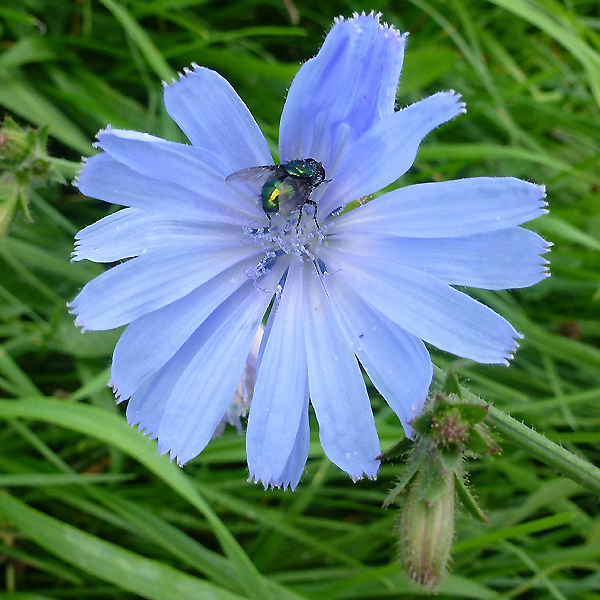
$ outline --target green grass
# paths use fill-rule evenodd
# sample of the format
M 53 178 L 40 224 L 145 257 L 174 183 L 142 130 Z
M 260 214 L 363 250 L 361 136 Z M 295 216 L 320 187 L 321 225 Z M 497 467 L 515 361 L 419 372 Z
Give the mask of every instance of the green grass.
M 553 243 L 550 278 L 528 290 L 472 293 L 512 321 L 525 337 L 510 368 L 483 366 L 434 352 L 437 365 L 451 365 L 472 391 L 591 463 L 600 463 L 600 11 L 595 0 L 393 0 L 381 2 L 296 0 L 300 21 L 293 24 L 282 0 L 80 0 L 5 0 L 0 8 L 0 107 L 22 123 L 50 127 L 49 150 L 67 181 L 72 179 L 81 156 L 91 154 L 94 134 L 106 124 L 149 132 L 175 141 L 184 139 L 162 106 L 161 83 L 193 62 L 219 70 L 234 86 L 255 115 L 274 149 L 285 92 L 300 63 L 315 54 L 335 15 L 374 9 L 410 36 L 398 98 L 399 107 L 439 90 L 454 89 L 462 94 L 469 111 L 428 137 L 403 184 L 482 175 L 511 175 L 546 184 L 551 213 L 529 225 Z M 155 445 L 128 427 L 106 386 L 110 357 L 119 332 L 79 333 L 64 305 L 103 268 L 89 263 L 69 264 L 74 232 L 111 211 L 104 203 L 82 198 L 72 186 L 37 187 L 31 198 L 32 224 L 19 212 L 0 246 L 0 538 L 1 600 L 124 599 L 361 599 L 418 597 L 395 561 L 394 508 L 380 508 L 398 473 L 399 465 L 383 465 L 377 481 L 353 484 L 323 456 L 313 422 L 310 460 L 297 492 L 267 491 L 246 481 L 244 440 L 231 429 L 182 470 L 155 453 Z M 468 462 L 470 484 L 491 523 L 487 526 L 460 512 L 451 572 L 437 598 L 600 600 L 600 519 L 596 495 L 560 476 L 526 451 L 500 439 L 504 454 Z M 374 390 L 370 390 L 383 448 L 400 437 L 398 422 Z

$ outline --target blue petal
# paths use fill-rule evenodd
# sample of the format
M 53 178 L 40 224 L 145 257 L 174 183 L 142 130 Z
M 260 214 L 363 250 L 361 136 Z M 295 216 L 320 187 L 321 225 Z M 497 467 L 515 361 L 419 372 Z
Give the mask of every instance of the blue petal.
M 301 417 L 308 400 L 308 382 L 303 321 L 299 316 L 302 310 L 302 267 L 293 259 L 290 265 L 283 292 L 262 355 L 258 369 L 248 423 L 246 440 L 248 463 L 251 479 L 262 481 L 266 486 L 277 482 L 295 445 Z
M 359 234 L 344 226 L 342 233 L 332 237 L 331 246 L 341 253 L 357 255 L 367 258 L 387 261 L 421 270 L 448 284 L 476 287 L 495 290 L 530 286 L 548 276 L 547 261 L 539 255 L 548 251 L 550 245 L 537 234 L 519 227 L 462 237 L 446 238 L 410 238 Z
M 304 308 L 305 330 L 310 396 L 318 420 L 321 444 L 329 459 L 356 480 L 364 476 L 375 477 L 379 464 L 376 458 L 380 452 L 379 442 L 369 399 L 361 372 L 351 347 L 337 322 L 331 303 L 324 291 L 321 281 L 307 265 L 303 268 L 304 290 Z
M 135 392 L 128 401 L 126 411 L 127 421 L 132 425 L 137 425 L 139 430 L 146 433 L 152 439 L 156 439 L 169 397 L 177 381 L 194 354 L 194 348 L 191 341 L 183 346 L 171 361 L 167 362 L 158 372 L 144 382 Z M 118 401 L 126 399 L 118 397 Z
M 432 377 L 432 366 L 429 354 L 421 340 L 409 334 L 386 318 L 363 301 L 345 282 L 341 277 L 334 276 L 326 279 L 326 287 L 336 316 L 355 352 L 372 382 L 399 418 L 408 435 L 412 431 L 409 422 L 419 415 L 427 396 Z
M 521 337 L 506 320 L 486 306 L 445 284 L 429 274 L 404 266 L 385 261 L 341 254 L 322 247 L 321 256 L 335 277 L 341 276 L 362 298 L 392 321 L 410 333 L 445 351 L 483 363 L 507 363 L 516 348 L 515 338 Z
M 193 345 L 196 352 L 181 374 L 170 395 L 158 432 L 159 452 L 164 453 L 168 451 L 181 464 L 187 462 L 203 450 L 226 411 L 235 393 L 256 331 L 271 299 L 272 295 L 256 287 L 250 280 L 218 308 L 203 324 L 187 343 Z M 282 273 L 277 267 L 266 276 L 266 284 L 275 285 Z
M 296 76 L 289 91 L 282 115 L 280 130 L 280 156 L 282 161 L 312 157 L 322 162 L 329 177 L 334 172 L 333 164 L 345 154 L 349 143 L 375 124 L 393 113 L 396 89 L 403 59 L 405 37 L 389 26 L 380 24 L 378 14 L 362 15 L 346 20 L 340 19 L 329 33 L 318 55 L 304 64 Z
M 70 305 L 71 310 L 77 317 L 75 324 L 89 330 L 103 330 L 115 328 L 131 322 L 144 315 L 160 308 L 186 295 L 216 275 L 233 265 L 253 255 L 257 248 L 239 245 L 236 240 L 227 248 L 206 246 L 192 251 L 187 248 L 151 252 L 130 260 L 107 271 L 88 283 Z
M 141 317 L 131 323 L 119 339 L 114 352 L 111 371 L 111 384 L 120 398 L 124 399 L 130 397 L 144 381 L 164 365 L 213 311 L 244 283 L 249 281 L 244 269 L 254 267 L 259 259 L 255 257 L 227 269 L 179 300 Z
M 277 478 L 269 482 L 270 486 L 287 488 L 288 486 L 293 490 L 296 488 L 304 471 L 309 452 L 310 440 L 308 409 L 308 396 L 303 409 L 298 430 L 296 436 L 296 440 L 283 471 Z
M 274 164 L 265 139 L 249 110 L 231 86 L 224 78 L 214 71 L 194 65 L 194 71 L 186 70 L 180 81 L 173 80 L 172 86 L 165 86 L 164 100 L 167 111 L 182 129 L 194 146 L 207 150 L 223 158 L 232 172 L 253 166 Z
M 171 219 L 163 215 L 152 214 L 142 210 L 129 208 L 112 214 L 85 228 L 76 234 L 76 246 L 72 260 L 77 261 L 85 259 L 96 262 L 115 262 L 122 259 L 138 256 L 152 251 L 186 247 L 191 248 L 212 244 L 216 249 L 220 245 L 231 245 L 232 238 L 241 238 L 240 226 L 221 223 L 202 224 L 197 222 Z
M 197 186 L 198 181 L 209 180 L 222 181 L 229 173 L 229 168 L 222 157 L 211 152 L 185 144 L 168 141 L 150 134 L 129 130 L 115 129 L 110 127 L 98 133 L 95 147 L 100 148 L 119 162 L 141 174 L 174 183 L 180 183 L 193 191 Z
M 207 186 L 196 183 L 195 189 L 191 190 L 171 181 L 164 181 L 136 172 L 108 155 L 103 153 L 88 160 L 79 175 L 77 185 L 82 194 L 107 202 L 141 209 L 146 211 L 198 221 L 217 222 L 230 222 L 238 224 L 245 224 L 256 218 L 257 211 L 236 199 L 235 191 L 230 186 L 223 184 Z
M 326 174 L 333 179 L 326 189 L 320 204 L 325 215 L 340 206 L 344 206 L 351 200 L 372 194 L 382 189 L 396 180 L 412 166 L 419 146 L 423 138 L 434 129 L 464 111 L 464 104 L 459 101 L 460 97 L 453 92 L 438 93 L 399 111 L 373 127 L 355 142 L 335 173 Z
M 241 193 L 226 182 L 225 179 L 232 171 L 223 158 L 211 152 L 188 145 L 166 141 L 148 134 L 125 130 L 107 129 L 99 133 L 97 145 L 113 158 L 133 170 L 145 176 L 180 185 L 193 192 L 200 191 L 211 198 L 222 197 L 232 203 L 239 203 L 241 208 L 248 210 L 255 209 L 258 213 L 258 206 L 254 199 Z
M 430 238 L 444 238 L 465 236 L 508 228 L 539 217 L 546 212 L 545 193 L 544 187 L 514 178 L 483 177 L 413 185 L 394 190 L 336 218 L 336 228 L 346 231 L 362 231 L 381 236 L 385 235 Z

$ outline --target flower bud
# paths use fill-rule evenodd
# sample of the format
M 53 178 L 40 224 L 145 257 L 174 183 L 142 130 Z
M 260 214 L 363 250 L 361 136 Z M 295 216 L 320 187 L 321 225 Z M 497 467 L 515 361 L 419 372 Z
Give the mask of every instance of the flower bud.
M 454 535 L 454 473 L 449 473 L 444 476 L 444 491 L 435 501 L 428 501 L 422 498 L 419 481 L 421 474 L 413 481 L 408 491 L 400 517 L 400 528 L 399 526 L 401 560 L 406 573 L 417 583 L 430 589 L 435 587 L 446 572 Z

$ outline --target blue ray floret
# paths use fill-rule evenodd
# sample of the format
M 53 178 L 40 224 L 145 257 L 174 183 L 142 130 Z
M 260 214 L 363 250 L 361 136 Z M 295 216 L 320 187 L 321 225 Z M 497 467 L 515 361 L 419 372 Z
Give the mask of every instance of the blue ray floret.
M 76 182 L 82 194 L 126 207 L 77 233 L 74 261 L 121 262 L 86 285 L 70 306 L 78 325 L 94 331 L 128 325 L 114 351 L 111 382 L 119 400 L 128 400 L 127 419 L 158 441 L 159 450 L 183 464 L 201 452 L 225 418 L 231 420 L 231 405 L 242 375 L 248 376 L 247 359 L 258 329 L 274 298 L 258 354 L 254 351 L 251 378 L 254 392 L 245 391 L 243 410 L 252 396 L 246 439 L 250 477 L 266 486 L 297 486 L 309 453 L 309 401 L 318 419 L 321 444 L 329 459 L 355 479 L 376 476 L 380 446 L 360 364 L 405 427 L 421 410 L 431 381 L 432 365 L 424 343 L 482 363 L 508 363 L 520 336 L 507 320 L 452 286 L 476 286 L 487 289 L 526 287 L 547 276 L 545 240 L 518 226 L 545 213 L 544 188 L 515 178 L 484 177 L 402 187 L 340 214 L 349 202 L 377 192 L 401 177 L 412 165 L 420 142 L 430 131 L 466 111 L 458 93 L 441 92 L 400 110 L 394 108 L 406 37 L 373 14 L 337 19 L 318 54 L 302 66 L 292 84 L 282 113 L 279 145 L 282 168 L 275 165 L 260 127 L 228 82 L 215 72 L 195 65 L 165 88 L 165 106 L 192 144 L 171 143 L 148 134 L 109 128 L 99 132 L 97 146 L 102 152 L 87 161 Z M 303 162 L 311 158 L 322 166 L 326 178 L 301 179 Z

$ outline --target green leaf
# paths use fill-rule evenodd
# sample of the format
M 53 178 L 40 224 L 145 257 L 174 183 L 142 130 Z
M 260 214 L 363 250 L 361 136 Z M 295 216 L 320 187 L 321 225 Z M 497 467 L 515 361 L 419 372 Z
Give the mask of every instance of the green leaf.
M 417 472 L 420 462 L 415 461 L 410 463 L 404 468 L 397 484 L 387 495 L 383 503 L 383 507 L 386 508 L 395 501 L 399 494 L 411 483 Z
M 484 523 L 489 524 L 489 521 L 477 503 L 467 487 L 462 477 L 455 472 L 454 476 L 455 484 L 455 489 L 462 504 L 469 513 L 477 520 Z
M 449 395 L 452 394 L 456 394 L 461 401 L 462 399 L 462 393 L 460 384 L 456 375 L 453 370 L 449 368 L 445 379 L 441 389 L 442 393 Z
M 230 592 L 210 583 L 177 570 L 160 562 L 146 558 L 89 534 L 34 509 L 4 492 L 0 492 L 0 514 L 16 528 L 19 532 L 50 552 L 86 572 L 140 596 L 154 600 L 196 600 L 200 598 L 208 600 L 241 600 L 242 596 Z
M 484 405 L 471 403 L 463 403 L 455 405 L 460 412 L 461 418 L 473 425 L 475 425 L 485 420 L 488 414 L 488 407 Z
M 413 441 L 406 437 L 404 437 L 382 453 L 377 459 L 383 461 L 391 461 L 395 459 L 403 456 L 412 449 L 414 445 Z

